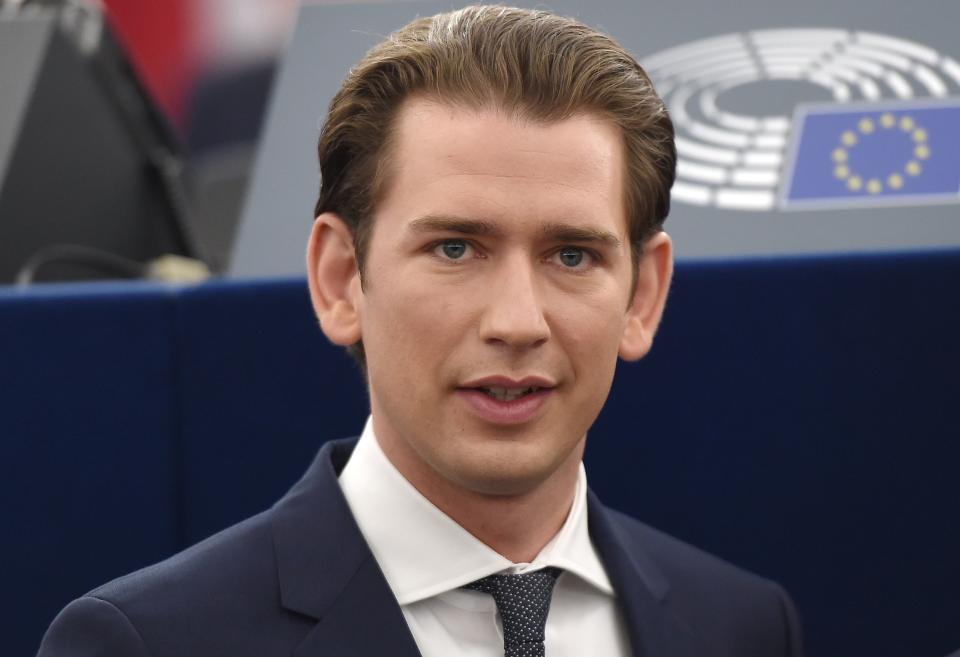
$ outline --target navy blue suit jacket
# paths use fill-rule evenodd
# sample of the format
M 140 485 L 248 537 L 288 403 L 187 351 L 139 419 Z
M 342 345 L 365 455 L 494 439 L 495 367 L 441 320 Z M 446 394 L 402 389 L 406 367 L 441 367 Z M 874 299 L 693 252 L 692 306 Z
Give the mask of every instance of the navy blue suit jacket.
M 336 480 L 356 440 L 326 443 L 303 478 L 273 508 L 224 531 L 163 562 L 114 581 L 72 602 L 55 619 L 42 642 L 39 657 L 327 657 L 416 657 L 419 653 L 400 609 L 354 521 Z M 633 654 L 645 657 L 800 657 L 800 635 L 792 605 L 778 585 L 745 572 L 603 506 L 591 493 L 588 498 L 589 532 L 615 587 L 628 628 Z

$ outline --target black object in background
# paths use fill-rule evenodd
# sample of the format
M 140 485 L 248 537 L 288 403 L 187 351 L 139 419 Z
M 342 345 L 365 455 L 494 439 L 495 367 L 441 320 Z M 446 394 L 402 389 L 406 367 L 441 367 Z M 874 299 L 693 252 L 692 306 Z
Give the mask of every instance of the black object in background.
M 137 79 L 124 53 L 111 35 L 104 17 L 96 10 L 68 3 L 57 7 L 25 6 L 22 10 L 0 12 L 0 184 L 0 284 L 13 282 L 18 272 L 37 254 L 73 252 L 49 248 L 61 244 L 93 249 L 140 264 L 167 253 L 204 259 L 188 221 L 188 209 L 181 182 L 179 148 L 168 126 Z M 36 271 L 35 281 L 129 277 L 130 273 L 104 266 L 105 258 L 88 260 L 55 257 Z

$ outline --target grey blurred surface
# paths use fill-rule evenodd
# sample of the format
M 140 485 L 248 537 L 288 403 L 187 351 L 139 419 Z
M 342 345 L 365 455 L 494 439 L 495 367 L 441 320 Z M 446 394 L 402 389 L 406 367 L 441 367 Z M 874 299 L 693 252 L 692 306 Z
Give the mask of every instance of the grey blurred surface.
M 52 27 L 47 23 L 40 21 L 24 21 L 0 20 L 0 41 L 3 45 L 3 55 L 0 59 L 0 186 L 3 181 L 17 141 L 23 119 L 52 31 Z
M 230 270 L 234 276 L 295 275 L 304 271 L 304 251 L 318 189 L 316 140 L 327 106 L 346 72 L 373 44 L 417 15 L 427 15 L 466 3 L 395 3 L 348 5 L 304 5 L 270 102 L 264 134 L 242 216 Z M 571 15 L 610 33 L 641 59 L 656 52 L 702 38 L 757 29 L 815 27 L 853 29 L 884 33 L 923 44 L 960 60 L 956 26 L 960 24 L 960 4 L 954 0 L 927 0 L 911 4 L 886 0 L 816 0 L 772 3 L 766 0 L 673 0 L 669 2 L 630 2 L 626 0 L 603 0 L 587 4 L 578 2 L 520 3 Z M 955 204 L 842 210 L 746 212 L 675 203 L 666 227 L 674 238 L 679 258 L 720 258 L 763 255 L 933 248 L 960 244 L 960 206 Z M 801 84 L 788 91 L 779 85 L 746 89 L 732 102 L 755 106 L 757 114 L 788 110 L 797 102 L 823 102 L 823 94 Z
M 100 30 L 100 13 L 62 9 L 0 14 L 0 148 L 0 285 L 13 282 L 26 271 L 30 280 L 72 280 L 136 275 L 137 265 L 164 254 L 193 255 L 198 254 L 173 184 L 179 164 L 169 133 L 108 30 Z

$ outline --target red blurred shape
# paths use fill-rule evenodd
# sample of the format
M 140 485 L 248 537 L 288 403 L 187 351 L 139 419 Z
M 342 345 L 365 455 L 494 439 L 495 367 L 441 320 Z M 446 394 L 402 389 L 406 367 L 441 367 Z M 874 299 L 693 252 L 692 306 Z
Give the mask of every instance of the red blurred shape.
M 107 16 L 119 40 L 125 47 L 144 84 L 175 127 L 182 133 L 186 117 L 189 98 L 199 67 L 194 29 L 194 0 L 103 0 Z

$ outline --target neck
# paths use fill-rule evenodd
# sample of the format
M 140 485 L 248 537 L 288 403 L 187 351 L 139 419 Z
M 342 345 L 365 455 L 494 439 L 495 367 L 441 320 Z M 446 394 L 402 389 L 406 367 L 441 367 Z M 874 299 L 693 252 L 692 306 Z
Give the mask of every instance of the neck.
M 585 436 L 563 463 L 544 480 L 525 490 L 501 495 L 475 491 L 447 480 L 411 453 L 402 442 L 383 438 L 377 433 L 378 443 L 389 460 L 412 485 L 432 503 L 476 538 L 512 562 L 528 564 L 561 529 L 572 507 L 585 440 Z
M 561 529 L 569 513 L 576 488 L 577 469 L 573 469 L 569 476 L 556 481 L 552 480 L 530 492 L 506 496 L 484 495 L 461 490 L 459 494 L 443 495 L 429 499 L 445 513 L 475 537 L 514 563 L 530 563 Z

